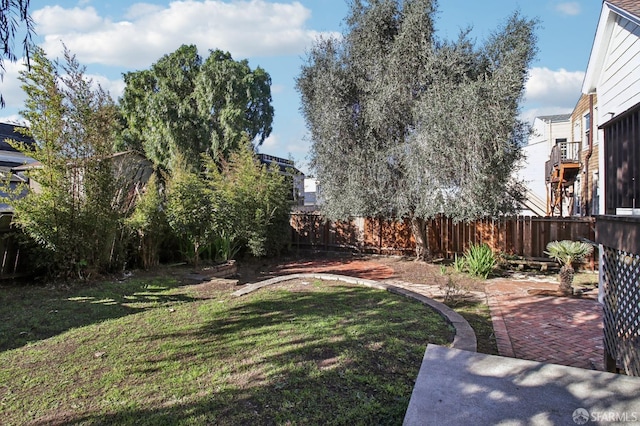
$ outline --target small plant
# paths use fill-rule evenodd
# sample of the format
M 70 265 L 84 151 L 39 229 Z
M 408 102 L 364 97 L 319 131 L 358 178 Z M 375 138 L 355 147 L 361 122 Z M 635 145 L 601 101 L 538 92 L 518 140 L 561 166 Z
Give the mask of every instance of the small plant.
M 465 258 L 463 257 L 459 257 L 457 253 L 456 253 L 454 257 L 453 267 L 456 272 L 461 273 L 465 271 Z
M 454 281 L 450 274 L 447 277 L 447 281 L 444 285 L 440 285 L 439 288 L 443 294 L 443 300 L 445 304 L 455 305 L 460 302 L 461 298 L 465 296 L 467 292 L 466 288 Z
M 559 291 L 564 295 L 570 295 L 573 293 L 572 286 L 575 270 L 574 272 L 573 263 L 582 260 L 587 256 L 592 253 L 593 247 L 586 243 L 577 241 L 564 240 L 560 241 L 553 241 L 548 243 L 545 252 L 549 257 L 560 263 L 561 267 L 559 274 Z
M 447 275 L 447 269 L 446 265 L 441 264 L 440 267 L 440 274 L 444 276 L 445 275 Z
M 215 251 L 215 261 L 227 261 L 233 259 L 237 254 L 241 248 L 241 245 L 231 236 L 225 231 L 221 231 L 214 239 L 213 243 L 213 247 Z
M 477 245 L 473 244 L 465 253 L 464 259 L 467 271 L 473 276 L 479 277 L 486 279 L 490 273 L 491 273 L 497 262 L 496 258 L 490 247 L 486 244 Z

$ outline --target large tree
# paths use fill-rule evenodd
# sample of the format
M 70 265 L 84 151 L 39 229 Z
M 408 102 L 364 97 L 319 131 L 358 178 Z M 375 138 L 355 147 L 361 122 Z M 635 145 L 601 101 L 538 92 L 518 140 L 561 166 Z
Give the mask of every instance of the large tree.
M 31 41 L 31 37 L 34 31 L 32 19 L 28 12 L 30 0 L 2 0 L 0 4 L 0 43 L 3 47 L 0 59 L 0 79 L 4 78 L 5 70 L 5 66 L 4 61 L 16 62 L 17 58 L 14 46 L 14 40 L 17 33 L 22 31 L 24 34 L 22 42 L 23 46 L 23 53 L 28 65 L 29 63 L 29 48 Z M 5 107 L 5 101 L 1 93 L 0 96 L 0 106 Z
M 464 31 L 453 43 L 435 38 L 433 22 L 435 0 L 353 0 L 346 21 L 346 31 L 342 38 L 320 40 L 311 50 L 296 84 L 302 97 L 302 108 L 312 139 L 312 163 L 323 186 L 324 212 L 331 218 L 365 215 L 383 217 L 408 217 L 411 221 L 418 259 L 431 258 L 425 221 L 438 214 L 446 214 L 462 220 L 508 212 L 514 207 L 508 192 L 513 192 L 512 171 L 520 158 L 520 146 L 526 140 L 527 127 L 517 119 L 529 64 L 535 53 L 535 20 L 527 20 L 514 13 L 483 45 L 477 47 Z
M 241 142 L 245 134 L 259 146 L 270 134 L 274 108 L 271 106 L 270 77 L 260 66 L 253 71 L 246 60 L 236 61 L 228 53 L 217 50 L 211 51 L 209 57 L 203 61 L 194 45 L 183 45 L 176 51 L 163 57 L 148 70 L 125 73 L 124 78 L 126 86 L 120 103 L 125 123 L 122 146 L 142 150 L 155 163 L 171 169 L 175 158 L 182 158 L 190 165 L 199 165 L 200 153 L 206 153 L 215 159 L 220 155 L 226 158 Z

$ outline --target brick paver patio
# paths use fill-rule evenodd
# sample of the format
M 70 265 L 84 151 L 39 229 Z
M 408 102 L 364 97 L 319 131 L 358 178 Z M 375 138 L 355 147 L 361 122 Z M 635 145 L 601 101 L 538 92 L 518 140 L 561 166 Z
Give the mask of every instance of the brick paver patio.
M 536 281 L 513 281 L 502 279 L 496 279 L 489 282 L 485 287 L 486 296 L 491 312 L 494 330 L 500 355 L 517 358 L 583 368 L 603 370 L 603 349 L 602 308 L 593 295 L 581 299 L 530 294 L 530 290 L 555 290 L 558 285 Z M 369 260 L 315 260 L 284 264 L 272 273 L 285 274 L 308 272 L 339 274 L 389 282 L 433 298 L 440 290 L 436 285 L 406 283 L 392 279 L 394 272 L 391 267 Z
M 491 311 L 500 355 L 530 360 L 598 370 L 604 370 L 602 308 L 594 297 L 574 298 L 534 295 L 529 294 L 529 289 L 556 289 L 557 285 L 523 281 L 519 282 L 497 281 L 486 285 L 487 297 Z

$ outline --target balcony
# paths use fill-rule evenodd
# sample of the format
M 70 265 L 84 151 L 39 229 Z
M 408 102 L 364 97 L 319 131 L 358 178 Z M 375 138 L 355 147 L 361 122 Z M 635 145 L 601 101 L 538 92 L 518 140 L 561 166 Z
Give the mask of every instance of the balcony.
M 562 216 L 562 199 L 568 193 L 564 190 L 572 187 L 580 171 L 580 162 L 581 146 L 580 142 L 558 142 L 552 149 L 550 156 L 550 160 L 545 163 L 545 181 L 550 185 L 548 196 L 547 211 L 547 215 L 552 216 L 557 212 Z M 571 207 L 568 212 L 571 214 Z
M 580 142 L 560 142 L 553 147 L 550 156 L 550 160 L 545 163 L 545 178 L 546 182 L 556 184 L 560 186 L 568 186 L 574 182 L 580 169 L 580 162 L 581 146 Z

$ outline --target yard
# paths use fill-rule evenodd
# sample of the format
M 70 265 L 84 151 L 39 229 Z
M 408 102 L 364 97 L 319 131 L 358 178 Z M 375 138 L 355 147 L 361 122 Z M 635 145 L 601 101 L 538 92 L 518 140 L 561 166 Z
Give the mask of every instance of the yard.
M 217 279 L 194 282 L 188 268 L 167 267 L 147 273 L 135 271 L 132 276 L 88 284 L 45 286 L 0 286 L 0 414 L 4 424 L 246 424 L 401 424 L 427 343 L 446 345 L 453 339 L 453 329 L 437 314 L 413 300 L 369 288 L 313 279 L 287 281 L 238 298 L 230 295 L 239 285 L 287 273 L 318 271 L 351 275 L 364 274 L 373 279 L 397 279 L 445 292 L 449 276 L 455 288 L 448 304 L 467 319 L 477 335 L 479 353 L 498 354 L 496 338 L 486 300 L 482 299 L 486 286 L 499 284 L 502 279 L 483 281 L 430 264 L 392 257 L 332 258 L 241 263 L 238 280 Z M 593 288 L 594 274 L 581 274 L 576 278 L 580 287 Z
M 6 286 L 0 288 L 0 414 L 4 424 L 257 424 L 401 424 L 427 342 L 445 345 L 452 340 L 453 330 L 440 316 L 419 303 L 378 290 L 316 280 L 289 282 L 237 299 L 230 295 L 236 283 L 225 279 L 196 284 L 183 283 L 179 274 L 148 275 L 135 273 L 132 278 L 75 286 Z

